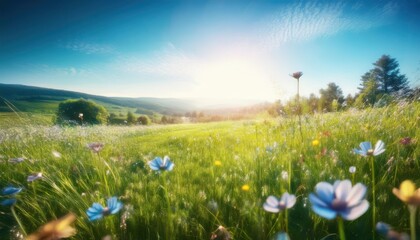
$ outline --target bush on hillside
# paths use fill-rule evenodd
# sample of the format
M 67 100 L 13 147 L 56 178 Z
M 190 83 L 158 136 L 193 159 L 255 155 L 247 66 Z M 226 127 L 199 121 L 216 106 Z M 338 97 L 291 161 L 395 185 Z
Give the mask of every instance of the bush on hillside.
M 76 100 L 72 99 L 60 103 L 57 110 L 55 124 L 68 124 L 72 125 L 83 124 L 103 124 L 107 123 L 108 113 L 106 109 L 102 106 L 95 103 L 95 102 L 83 99 Z

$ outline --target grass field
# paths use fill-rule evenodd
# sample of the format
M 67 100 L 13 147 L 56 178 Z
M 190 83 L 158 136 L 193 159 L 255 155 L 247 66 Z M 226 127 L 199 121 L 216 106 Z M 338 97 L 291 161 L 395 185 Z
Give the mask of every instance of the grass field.
M 338 239 L 336 221 L 321 218 L 312 211 L 308 197 L 318 182 L 350 179 L 354 183 L 360 182 L 367 186 L 367 199 L 371 203 L 368 211 L 354 221 L 344 221 L 345 232 L 348 239 L 372 239 L 372 193 L 371 165 L 369 160 L 352 152 L 363 141 L 375 142 L 381 139 L 385 144 L 386 152 L 375 157 L 376 203 L 376 219 L 390 224 L 398 231 L 410 232 L 409 215 L 407 208 L 391 191 L 404 180 L 410 179 L 420 186 L 419 143 L 404 145 L 399 142 L 404 137 L 420 140 L 420 103 L 412 103 L 362 111 L 352 111 L 303 117 L 301 137 L 296 118 L 163 126 L 135 127 L 107 126 L 64 128 L 45 125 L 32 125 L 30 120 L 20 126 L 8 127 L 5 115 L 1 115 L 0 144 L 0 188 L 12 185 L 24 188 L 16 195 L 17 201 L 13 208 L 0 206 L 0 239 L 16 238 L 20 234 L 33 232 L 45 223 L 71 212 L 77 215 L 75 226 L 77 233 L 72 239 L 100 239 L 108 234 L 115 239 L 210 239 L 211 233 L 221 225 L 227 228 L 234 239 L 269 239 L 281 231 L 287 231 L 291 239 Z M 121 211 L 92 222 L 87 219 L 86 210 L 96 202 L 104 205 L 107 198 L 115 196 L 125 205 Z M 269 195 L 281 196 L 286 191 L 297 196 L 297 201 L 293 207 L 278 214 L 266 212 L 262 206 Z M 149 168 L 148 161 L 168 155 L 175 165 L 172 171 L 157 173 Z M 105 144 L 101 152 L 95 153 L 86 146 L 94 141 Z M 43 173 L 43 178 L 32 182 L 27 182 L 28 175 L 39 172 Z M 16 164 L 9 160 L 23 156 L 24 161 Z M 357 167 L 354 175 L 348 171 L 351 166 Z M 21 226 L 16 222 L 12 208 L 21 222 Z

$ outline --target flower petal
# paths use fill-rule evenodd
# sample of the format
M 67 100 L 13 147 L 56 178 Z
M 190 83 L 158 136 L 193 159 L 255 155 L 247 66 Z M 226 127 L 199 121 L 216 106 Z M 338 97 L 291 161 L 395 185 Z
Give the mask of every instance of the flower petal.
M 347 196 L 352 189 L 352 185 L 350 180 L 342 180 L 344 181 L 339 181 L 338 185 L 334 184 L 334 188 L 335 198 L 341 200 L 346 201 L 344 200 L 348 197 Z
M 289 195 L 289 196 L 286 203 L 286 208 L 290 208 L 294 206 L 296 202 L 296 199 L 295 195 Z
M 384 152 L 385 150 L 385 145 L 383 141 L 379 140 L 375 145 L 375 149 L 374 150 L 373 155 L 376 156 Z
M 312 205 L 317 205 L 323 207 L 328 207 L 327 203 L 324 202 L 320 199 L 314 194 L 310 194 L 309 197 L 309 199 Z
M 348 208 L 347 212 L 341 213 L 342 218 L 346 220 L 354 220 L 361 216 L 362 215 L 367 211 L 369 207 L 369 203 L 367 200 L 363 200 L 360 204 L 355 206 L 356 207 Z
M 357 183 L 351 190 L 348 194 L 345 200 L 346 201 L 348 205 L 346 206 L 351 207 L 352 207 L 358 204 L 360 204 L 359 203 L 365 195 L 367 189 L 366 186 L 360 183 Z
M 167 171 L 172 171 L 175 165 L 175 164 L 169 161 L 168 164 L 168 166 L 166 168 Z
M 361 144 L 360 142 L 360 147 L 363 152 L 366 153 L 371 149 L 372 149 L 372 146 L 370 142 L 362 142 Z
M 281 210 L 277 207 L 274 207 L 266 203 L 264 203 L 263 206 L 264 210 L 268 211 L 267 212 L 277 213 Z
M 314 212 L 322 217 L 329 219 L 334 219 L 336 217 L 337 213 L 333 210 L 329 208 L 322 207 L 318 205 L 312 205 L 312 209 Z
M 275 196 L 269 196 L 266 201 L 266 204 L 273 207 L 278 207 L 279 201 Z
M 319 199 L 328 204 L 332 202 L 334 196 L 333 195 L 333 186 L 330 184 L 326 182 L 320 182 L 315 186 L 315 190 L 317 195 Z

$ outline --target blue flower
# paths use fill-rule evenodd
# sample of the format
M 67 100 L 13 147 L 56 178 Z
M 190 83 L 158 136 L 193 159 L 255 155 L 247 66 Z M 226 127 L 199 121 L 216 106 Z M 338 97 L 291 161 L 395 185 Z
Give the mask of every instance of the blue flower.
M 98 203 L 93 203 L 92 207 L 91 207 L 87 210 L 87 214 L 90 221 L 93 221 L 101 218 L 108 215 L 117 213 L 117 212 L 121 210 L 123 206 L 123 204 L 117 200 L 117 197 L 112 197 L 107 200 L 107 205 L 108 206 L 104 207 Z
M 170 171 L 174 168 L 175 165 L 170 160 L 168 156 L 165 156 L 163 160 L 159 157 L 157 157 L 153 160 L 148 162 L 149 165 L 152 170 L 157 171 L 163 170 Z
M 17 200 L 14 198 L 8 198 L 10 199 L 6 199 L 0 202 L 0 205 L 5 206 L 11 206 L 15 204 Z
M 8 187 L 3 188 L 2 193 L 2 195 L 15 195 L 23 190 L 21 189 L 23 188 L 16 188 L 12 186 L 8 186 Z
M 383 222 L 378 222 L 376 225 L 376 229 L 379 234 L 383 236 L 387 239 L 404 240 L 408 240 L 411 238 L 405 233 L 401 233 L 394 231 L 390 225 Z
M 269 196 L 263 206 L 264 209 L 269 212 L 276 213 L 286 209 L 286 208 L 290 208 L 294 206 L 296 202 L 296 198 L 295 195 L 290 194 L 286 192 L 287 193 L 284 193 L 280 199 L 274 196 Z
M 357 154 L 364 156 L 376 156 L 384 152 L 385 150 L 385 145 L 383 141 L 379 140 L 375 145 L 375 147 L 373 150 L 371 143 L 369 142 L 364 142 L 360 143 L 360 149 L 353 149 L 353 151 Z
M 344 180 L 342 181 L 337 181 L 332 185 L 326 182 L 320 182 L 315 187 L 316 194 L 310 194 L 309 197 L 314 212 L 322 217 L 329 219 L 333 219 L 339 216 L 346 220 L 353 220 L 358 218 L 368 210 L 369 206 L 368 200 L 364 199 L 367 187 L 360 183 L 358 183 L 352 187 L 351 180 Z

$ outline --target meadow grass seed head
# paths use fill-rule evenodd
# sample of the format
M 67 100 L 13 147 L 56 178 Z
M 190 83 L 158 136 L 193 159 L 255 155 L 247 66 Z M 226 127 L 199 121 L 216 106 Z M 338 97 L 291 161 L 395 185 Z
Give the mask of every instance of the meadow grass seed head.
M 97 153 L 101 151 L 103 149 L 104 145 L 103 143 L 95 142 L 87 144 L 87 147 L 95 153 Z

